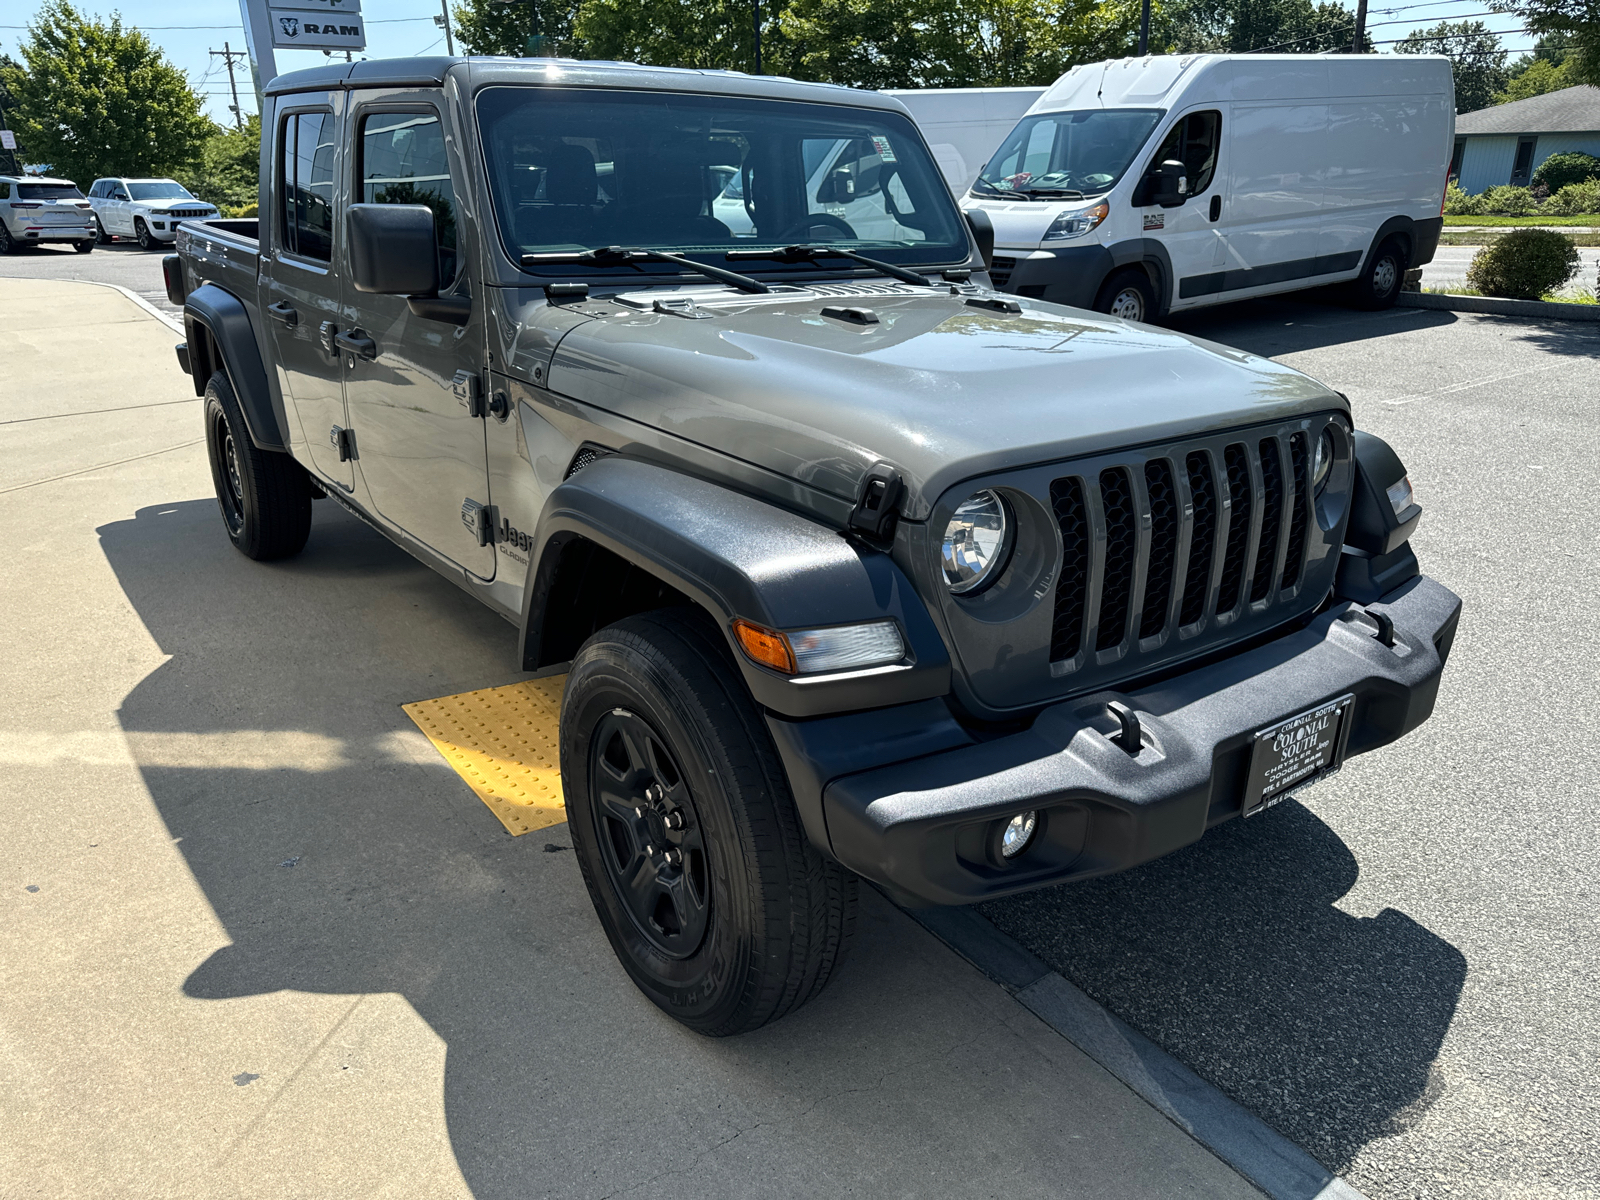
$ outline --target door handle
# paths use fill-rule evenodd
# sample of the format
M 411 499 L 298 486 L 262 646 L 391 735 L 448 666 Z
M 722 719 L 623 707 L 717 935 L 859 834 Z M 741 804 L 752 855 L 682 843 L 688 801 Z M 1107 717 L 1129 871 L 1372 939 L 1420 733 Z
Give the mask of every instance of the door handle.
M 298 325 L 298 313 L 287 301 L 280 301 L 267 306 L 267 311 L 270 316 L 290 329 Z
M 352 332 L 342 331 L 335 334 L 334 342 L 340 348 L 363 359 L 375 359 L 377 355 L 377 348 L 374 340 L 363 335 L 359 329 Z
M 1209 219 L 1214 222 L 1219 219 L 1222 203 L 1220 194 L 1211 196 L 1209 211 Z

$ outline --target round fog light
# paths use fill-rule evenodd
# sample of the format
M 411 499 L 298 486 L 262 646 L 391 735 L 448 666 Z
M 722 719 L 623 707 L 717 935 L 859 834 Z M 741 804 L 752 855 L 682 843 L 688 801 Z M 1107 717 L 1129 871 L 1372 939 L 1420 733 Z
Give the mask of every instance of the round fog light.
M 1012 818 L 1005 827 L 1001 836 L 1000 850 L 1003 857 L 1009 860 L 1021 854 L 1029 845 L 1037 827 L 1037 811 L 1028 811 Z

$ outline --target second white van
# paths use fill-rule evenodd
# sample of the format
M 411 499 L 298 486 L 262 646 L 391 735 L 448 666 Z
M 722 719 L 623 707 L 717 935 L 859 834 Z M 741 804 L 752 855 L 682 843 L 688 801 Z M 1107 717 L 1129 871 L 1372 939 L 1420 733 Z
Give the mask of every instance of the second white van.
M 1379 308 L 1393 304 L 1408 269 L 1431 261 L 1442 227 L 1442 205 L 1454 134 L 1455 107 L 1450 63 L 1443 57 L 1389 55 L 1239 56 L 1151 56 L 1075 67 L 1040 97 L 981 170 L 962 204 L 987 211 L 996 232 L 991 280 L 1002 290 L 1138 320 L 1213 304 L 1345 281 L 1362 307 Z

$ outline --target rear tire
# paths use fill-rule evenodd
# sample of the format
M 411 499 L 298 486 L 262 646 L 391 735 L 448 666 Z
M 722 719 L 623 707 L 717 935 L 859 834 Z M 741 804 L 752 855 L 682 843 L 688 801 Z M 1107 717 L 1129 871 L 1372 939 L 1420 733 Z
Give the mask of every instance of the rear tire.
M 100 219 L 96 216 L 94 221 L 96 233 L 95 238 L 96 244 L 104 246 L 112 244 L 114 238 L 107 233 Z
M 141 249 L 147 251 L 155 248 L 156 244 L 155 240 L 143 218 L 136 218 L 134 223 L 136 238 Z
M 259 450 L 251 440 L 242 411 L 225 372 L 215 372 L 205 390 L 205 419 L 208 455 L 221 513 L 230 539 L 240 552 L 257 561 L 279 559 L 299 553 L 308 539 L 311 520 L 311 488 L 305 471 L 289 454 Z
M 1352 302 L 1358 308 L 1371 311 L 1383 310 L 1393 306 L 1402 288 L 1408 263 L 1408 257 L 1400 239 L 1390 238 L 1381 244 L 1362 273 L 1353 284 Z
M 1154 317 L 1157 302 L 1154 289 L 1147 274 L 1138 268 L 1125 268 L 1113 273 L 1100 288 L 1094 306 L 1097 311 L 1122 319 L 1149 323 Z
M 75 243 L 74 246 L 76 253 L 83 254 L 91 253 L 95 247 L 95 241 L 91 239 L 84 239 Z
M 19 252 L 21 247 L 5 225 L 4 220 L 0 218 L 0 254 L 15 254 Z
M 586 885 L 606 935 L 631 978 L 652 1002 L 689 1028 L 712 1037 L 744 1033 L 784 1016 L 820 992 L 843 957 L 853 932 L 859 880 L 818 852 L 807 839 L 769 732 L 716 626 L 698 609 L 667 609 L 630 617 L 593 635 L 578 652 L 568 676 L 560 720 L 560 762 L 571 836 Z

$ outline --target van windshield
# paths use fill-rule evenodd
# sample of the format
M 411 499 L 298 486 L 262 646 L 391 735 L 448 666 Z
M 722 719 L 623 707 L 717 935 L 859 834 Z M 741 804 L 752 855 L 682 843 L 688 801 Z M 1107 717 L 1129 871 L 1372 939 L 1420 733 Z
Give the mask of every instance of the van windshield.
M 1163 114 L 1161 109 L 1105 109 L 1099 110 L 1058 112 L 1025 117 L 995 152 L 972 187 L 975 196 L 1001 195 L 1045 199 L 1086 197 L 1107 192 L 1119 181 Z
M 861 251 L 897 265 L 941 264 L 968 258 L 968 235 L 940 173 L 912 123 L 902 114 L 875 109 L 697 94 L 519 87 L 489 87 L 478 98 L 477 113 L 501 236 L 513 258 L 616 246 L 670 251 L 720 265 L 728 251 L 824 243 Z M 775 261 L 759 270 L 814 269 Z

